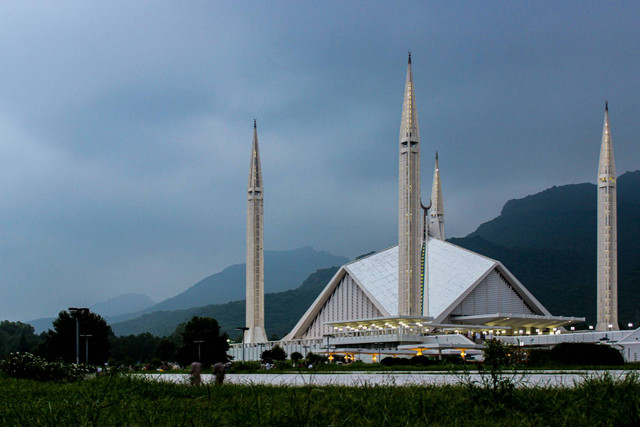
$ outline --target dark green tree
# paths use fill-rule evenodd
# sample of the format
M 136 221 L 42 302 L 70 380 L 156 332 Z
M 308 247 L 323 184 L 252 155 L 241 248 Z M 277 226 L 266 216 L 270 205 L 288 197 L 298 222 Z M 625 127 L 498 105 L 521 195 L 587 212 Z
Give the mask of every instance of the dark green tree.
M 272 360 L 277 361 L 282 361 L 286 360 L 287 356 L 286 352 L 282 347 L 277 344 L 271 349 L 271 356 Z
M 303 355 L 299 352 L 292 352 L 290 356 L 291 359 L 294 364 L 296 364 L 301 360 L 303 359 Z
M 131 365 L 149 363 L 154 356 L 155 349 L 160 339 L 147 332 L 136 335 L 131 335 L 119 337 L 115 336 L 111 336 L 111 358 L 114 363 L 121 364 Z
M 89 364 L 102 364 L 108 361 L 110 354 L 110 336 L 113 335 L 111 328 L 100 315 L 88 311 L 72 314 L 67 311 L 61 311 L 58 316 L 53 322 L 53 329 L 44 334 L 44 341 L 40 347 L 39 352 L 46 358 L 50 360 L 62 360 L 66 362 L 76 362 L 76 316 L 79 321 L 80 335 L 89 335 Z M 79 354 L 81 363 L 86 363 L 86 337 L 81 337 Z
M 157 342 L 154 352 L 154 357 L 156 357 L 162 361 L 167 362 L 173 361 L 176 359 L 177 351 L 177 347 L 174 342 L 167 338 L 162 338 Z
M 177 355 L 178 362 L 182 365 L 187 365 L 198 360 L 198 353 L 200 350 L 200 362 L 206 365 L 210 365 L 219 362 L 226 363 L 229 359 L 227 352 L 229 345 L 227 341 L 228 337 L 226 333 L 220 333 L 220 328 L 217 321 L 214 318 L 194 316 L 184 327 L 182 334 L 182 345 L 179 349 Z
M 1 322 L 0 323 L 0 359 L 5 358 L 8 354 L 16 352 L 34 352 L 41 340 L 40 337 L 34 334 L 34 329 L 32 325 L 20 322 L 13 322 L 6 320 Z
M 273 363 L 272 353 L 271 350 L 264 350 L 261 355 L 261 361 L 264 363 Z

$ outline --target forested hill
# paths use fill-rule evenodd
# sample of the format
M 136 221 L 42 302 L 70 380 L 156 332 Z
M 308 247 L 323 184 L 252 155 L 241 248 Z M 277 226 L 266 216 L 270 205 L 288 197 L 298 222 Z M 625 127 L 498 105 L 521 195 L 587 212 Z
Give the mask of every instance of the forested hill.
M 220 272 L 207 277 L 191 286 L 181 293 L 158 303 L 144 310 L 112 317 L 108 320 L 112 323 L 122 322 L 158 311 L 188 310 L 194 307 L 201 307 L 203 303 L 220 304 L 244 299 L 246 290 L 246 267 L 244 263 L 230 266 Z M 343 264 L 349 261 L 346 257 L 333 255 L 328 252 L 315 250 L 311 246 L 296 249 L 281 251 L 265 250 L 265 292 L 270 293 L 279 292 L 294 289 L 299 286 L 310 274 L 319 269 Z
M 596 251 L 597 189 L 595 184 L 576 184 L 551 188 L 536 194 L 520 199 L 508 201 L 498 217 L 478 227 L 476 231 L 463 238 L 448 239 L 453 243 L 501 261 L 553 314 L 563 315 L 586 316 L 589 323 L 594 323 L 596 314 Z M 629 322 L 640 324 L 640 170 L 621 175 L 617 181 L 618 211 L 619 321 L 625 324 Z
M 220 327 L 232 337 L 236 337 L 239 333 L 234 328 L 245 325 L 245 300 L 239 300 L 224 304 L 210 305 L 182 310 L 152 312 L 133 319 L 111 325 L 115 335 L 139 334 L 147 331 L 158 336 L 166 336 L 171 334 L 180 323 L 189 321 L 193 316 L 208 316 L 217 319 Z M 281 292 L 265 294 L 265 328 L 269 336 L 274 335 L 282 337 L 289 332 L 337 271 L 339 267 L 333 267 L 318 270 L 312 274 L 296 289 Z

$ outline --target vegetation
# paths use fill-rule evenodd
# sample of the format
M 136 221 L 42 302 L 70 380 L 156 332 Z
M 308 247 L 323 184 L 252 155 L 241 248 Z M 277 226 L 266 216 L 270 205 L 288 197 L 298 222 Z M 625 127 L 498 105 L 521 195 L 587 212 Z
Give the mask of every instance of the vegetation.
M 530 366 L 573 366 L 577 365 L 588 366 L 619 366 L 624 365 L 624 360 L 620 352 L 611 346 L 598 344 L 586 343 L 562 343 L 549 350 L 532 350 L 530 354 Z
M 285 361 L 287 358 L 287 354 L 284 349 L 280 346 L 276 344 L 272 349 L 263 351 L 261 356 L 261 360 L 265 363 L 272 363 L 278 361 Z
M 380 425 L 384 426 L 407 425 L 556 425 L 608 425 L 631 426 L 639 425 L 640 380 L 633 374 L 621 380 L 615 380 L 607 376 L 591 379 L 576 387 L 516 388 L 509 400 L 494 399 L 491 391 L 480 389 L 472 391 L 464 385 L 440 386 L 422 386 L 364 385 L 357 387 L 329 386 L 302 386 L 225 385 L 220 387 L 209 385 L 198 387 L 147 380 L 128 376 L 95 378 L 75 383 L 45 383 L 27 380 L 0 379 L 0 425 L 323 425 Z
M 34 329 L 31 325 L 20 322 L 13 322 L 6 320 L 0 322 L 0 359 L 7 357 L 10 353 L 19 352 L 34 352 L 37 347 L 41 342 L 42 338 L 34 334 Z
M 77 320 L 79 325 L 79 332 L 81 336 L 79 356 L 82 363 L 103 364 L 109 360 L 110 350 L 110 343 L 109 338 L 112 333 L 111 329 L 103 317 L 97 314 L 88 311 L 84 311 L 73 314 L 67 311 L 61 311 L 53 323 L 54 329 L 44 333 L 44 340 L 38 352 L 50 360 L 61 360 L 71 364 L 76 361 Z M 89 361 L 86 360 L 86 342 L 88 338 Z
M 185 325 L 184 332 L 182 332 L 182 346 L 178 349 L 177 356 L 179 363 L 185 366 L 195 361 L 199 361 L 205 365 L 211 365 L 218 362 L 224 363 L 228 361 L 227 351 L 229 347 L 228 341 L 228 337 L 226 333 L 220 333 L 220 328 L 217 321 L 212 318 L 195 316 Z
M 76 381 L 83 378 L 90 372 L 89 368 L 83 365 L 73 364 L 68 364 L 61 362 L 49 362 L 42 358 L 28 353 L 12 353 L 5 359 L 0 362 L 0 371 L 9 377 L 31 379 L 41 381 Z

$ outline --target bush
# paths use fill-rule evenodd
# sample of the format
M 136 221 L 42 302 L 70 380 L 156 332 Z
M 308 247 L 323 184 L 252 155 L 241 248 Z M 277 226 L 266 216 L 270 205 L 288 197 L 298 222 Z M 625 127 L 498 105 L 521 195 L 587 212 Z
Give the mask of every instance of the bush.
M 31 379 L 42 381 L 55 381 L 59 382 L 76 381 L 83 378 L 87 374 L 91 372 L 89 368 L 83 365 L 73 364 L 68 364 L 61 362 L 49 362 L 42 358 L 29 353 L 11 353 L 6 359 L 0 362 L 0 370 L 10 377 L 16 378 Z
M 576 365 L 603 366 L 624 365 L 624 360 L 619 351 L 607 345 L 587 343 L 561 343 L 549 351 L 549 361 L 564 365 Z
M 418 356 L 415 356 L 408 360 L 410 365 L 421 366 L 429 366 L 434 365 L 440 363 L 440 361 L 432 359 L 426 356 L 422 355 Z

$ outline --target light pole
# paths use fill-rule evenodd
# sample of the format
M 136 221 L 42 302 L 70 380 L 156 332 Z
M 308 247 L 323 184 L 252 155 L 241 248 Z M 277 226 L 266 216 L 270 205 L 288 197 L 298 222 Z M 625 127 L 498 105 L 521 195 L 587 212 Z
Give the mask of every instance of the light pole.
M 78 316 L 82 314 L 89 313 L 89 309 L 87 308 L 81 308 L 71 307 L 67 310 L 75 317 L 76 323 L 76 363 L 79 364 L 79 340 L 80 336 L 79 331 L 80 326 L 79 325 L 79 318 Z
M 85 364 L 88 365 L 89 357 L 89 338 L 93 336 L 94 335 L 88 334 L 83 334 L 85 335 L 80 335 L 80 336 L 85 338 Z
M 327 338 L 327 350 L 329 357 L 330 362 L 331 360 L 330 343 L 330 338 L 332 338 L 336 336 L 332 334 L 324 334 L 326 335 L 322 335 Z
M 242 336 L 242 361 L 244 364 L 245 360 L 245 345 L 244 347 L 245 339 L 245 332 L 251 328 L 245 326 L 243 327 L 236 327 L 236 330 L 238 330 L 242 331 L 243 335 Z
M 198 362 L 201 362 L 201 343 L 202 343 L 206 342 L 202 340 L 198 340 L 193 342 L 198 344 Z

